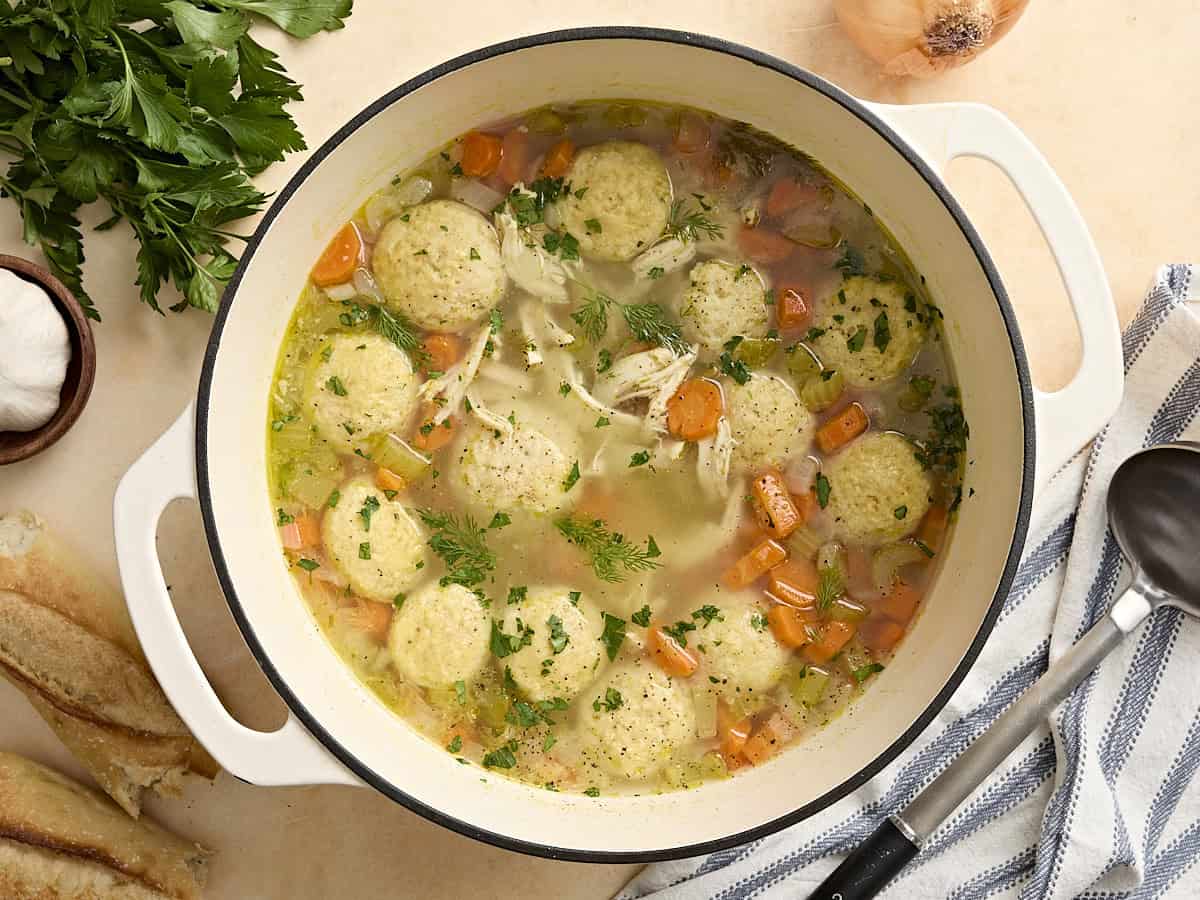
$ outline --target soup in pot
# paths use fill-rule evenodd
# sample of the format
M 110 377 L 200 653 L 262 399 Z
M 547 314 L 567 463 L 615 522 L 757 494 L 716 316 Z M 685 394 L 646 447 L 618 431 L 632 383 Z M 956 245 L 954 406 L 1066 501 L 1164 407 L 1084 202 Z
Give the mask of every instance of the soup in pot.
M 594 795 L 683 789 L 763 764 L 844 712 L 881 677 L 921 607 L 959 502 L 967 430 L 941 334 L 942 318 L 902 251 L 865 205 L 809 156 L 752 128 L 692 109 L 614 101 L 544 108 L 464 134 L 372 196 L 316 260 L 279 355 L 268 429 L 273 514 L 300 593 L 341 658 L 384 704 L 459 760 L 551 789 Z

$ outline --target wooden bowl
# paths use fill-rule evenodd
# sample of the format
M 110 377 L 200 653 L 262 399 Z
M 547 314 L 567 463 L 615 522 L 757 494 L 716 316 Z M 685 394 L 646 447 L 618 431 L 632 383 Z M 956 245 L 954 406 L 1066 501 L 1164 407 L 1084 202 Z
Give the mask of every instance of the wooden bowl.
M 59 280 L 43 267 L 22 258 L 0 254 L 0 267 L 9 270 L 24 280 L 37 284 L 47 292 L 67 325 L 71 349 L 71 357 L 59 398 L 59 406 L 52 418 L 40 428 L 28 432 L 0 431 L 0 466 L 31 457 L 53 444 L 66 433 L 79 417 L 91 393 L 95 377 L 96 355 L 93 335 L 87 318 L 78 300 Z

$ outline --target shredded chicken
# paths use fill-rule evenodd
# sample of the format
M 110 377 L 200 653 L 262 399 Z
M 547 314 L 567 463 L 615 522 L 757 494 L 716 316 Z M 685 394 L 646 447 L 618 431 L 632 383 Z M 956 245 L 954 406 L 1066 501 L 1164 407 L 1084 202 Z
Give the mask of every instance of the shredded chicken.
M 697 474 L 701 487 L 706 495 L 713 498 L 728 496 L 729 490 L 728 480 L 733 452 L 736 442 L 732 435 L 730 426 L 726 417 L 722 416 L 718 422 L 716 433 L 712 436 L 698 442 Z
M 507 274 L 518 287 L 548 302 L 565 303 L 570 299 L 567 287 L 568 267 L 559 258 L 546 249 L 529 229 L 522 229 L 512 215 L 507 210 L 495 214 L 495 222 L 501 237 L 501 256 Z M 528 195 L 534 196 L 519 183 L 514 189 Z
M 629 413 L 618 410 L 596 398 L 583 384 L 576 369 L 565 381 L 571 388 L 571 395 L 576 397 L 586 405 L 608 419 L 612 425 L 622 425 L 641 428 L 643 424 L 642 419 Z
M 534 302 L 526 302 L 521 304 L 518 310 L 518 317 L 525 343 L 522 349 L 527 369 L 541 366 L 544 359 L 539 343 L 541 335 L 536 321 L 541 310 L 535 308 Z
M 659 241 L 634 259 L 630 265 L 637 279 L 642 280 L 654 280 L 679 269 L 691 262 L 697 255 L 697 246 L 695 241 L 683 241 L 678 238 L 672 237 Z
M 649 398 L 650 402 L 645 421 L 647 430 L 660 433 L 666 430 L 667 405 L 670 398 L 686 378 L 698 355 L 698 348 L 693 347 L 683 356 L 677 357 L 668 349 L 660 347 L 623 357 L 596 381 L 595 394 L 598 399 L 615 407 L 634 399 Z
M 468 392 L 466 396 L 470 411 L 481 423 L 491 430 L 496 431 L 506 437 L 511 436 L 515 427 L 509 420 L 487 409 L 475 392 Z
M 434 426 L 439 425 L 458 409 L 477 373 L 491 339 L 494 347 L 499 341 L 499 335 L 491 335 L 490 325 L 485 324 L 479 330 L 465 356 L 437 378 L 428 380 L 420 386 L 419 395 L 424 402 L 436 402 L 439 406 L 432 419 Z
M 663 469 L 681 458 L 687 446 L 686 442 L 668 438 L 660 438 L 655 447 L 652 459 L 652 464 Z

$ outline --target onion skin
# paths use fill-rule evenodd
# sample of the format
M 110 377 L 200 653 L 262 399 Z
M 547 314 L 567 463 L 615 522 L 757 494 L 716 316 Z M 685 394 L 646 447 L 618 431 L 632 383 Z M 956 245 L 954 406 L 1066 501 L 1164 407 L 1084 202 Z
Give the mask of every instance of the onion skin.
M 969 62 L 1011 30 L 1030 0 L 836 0 L 836 10 L 839 21 L 853 42 L 881 66 L 884 74 L 891 76 L 930 77 Z

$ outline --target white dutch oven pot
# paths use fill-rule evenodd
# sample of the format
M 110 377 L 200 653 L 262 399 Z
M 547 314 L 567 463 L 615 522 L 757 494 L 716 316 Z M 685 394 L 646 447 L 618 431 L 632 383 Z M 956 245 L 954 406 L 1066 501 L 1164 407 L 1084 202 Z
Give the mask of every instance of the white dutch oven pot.
M 747 841 L 808 817 L 867 781 L 916 737 L 962 680 L 992 627 L 1020 556 L 1035 488 L 1093 437 L 1118 404 L 1123 382 L 1118 326 L 1103 268 L 1078 210 L 1042 156 L 1011 123 L 989 107 L 965 104 L 899 107 L 865 105 L 808 72 L 742 47 L 683 33 L 627 28 L 567 31 L 517 40 L 458 58 L 397 88 L 352 119 L 309 159 L 274 202 L 244 254 L 213 327 L 196 402 L 130 470 L 116 491 L 115 518 L 118 557 L 133 621 L 159 682 L 193 732 L 230 773 L 255 785 L 367 784 L 434 821 L 500 846 L 556 857 L 596 861 L 638 861 L 691 855 Z M 865 200 L 906 249 L 941 308 L 971 430 L 967 482 L 978 494 L 965 504 L 925 611 L 886 672 L 851 711 L 797 749 L 732 779 L 662 796 L 595 798 L 540 790 L 461 764 L 386 710 L 329 648 L 299 596 L 283 560 L 268 495 L 265 435 L 268 395 L 278 348 L 312 262 L 340 223 L 392 175 L 472 126 L 541 105 L 592 98 L 633 98 L 691 105 L 752 124 L 810 153 Z M 1034 391 L 1014 317 L 990 256 L 934 169 L 962 154 L 983 157 L 1002 167 L 1023 194 L 1058 260 L 1082 335 L 1083 364 L 1071 384 L 1053 395 Z M 191 653 L 172 606 L 155 552 L 156 524 L 166 504 L 180 496 L 199 499 L 214 565 L 235 618 L 260 665 L 292 711 L 287 725 L 272 734 L 248 730 L 228 716 Z

